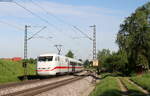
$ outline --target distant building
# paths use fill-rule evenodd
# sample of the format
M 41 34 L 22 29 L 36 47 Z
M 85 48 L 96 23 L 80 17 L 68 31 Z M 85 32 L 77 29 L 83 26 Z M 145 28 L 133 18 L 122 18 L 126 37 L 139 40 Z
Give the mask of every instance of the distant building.
M 0 58 L 4 60 L 17 61 L 21 61 L 23 59 L 20 57 L 15 57 L 11 58 Z
M 23 59 L 20 57 L 14 57 L 13 56 L 12 61 L 21 61 Z

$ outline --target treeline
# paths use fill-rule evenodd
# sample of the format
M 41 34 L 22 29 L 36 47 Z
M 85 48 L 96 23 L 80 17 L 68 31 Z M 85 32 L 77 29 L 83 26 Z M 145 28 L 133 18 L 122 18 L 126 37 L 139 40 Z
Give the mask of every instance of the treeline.
M 97 56 L 100 62 L 101 62 L 99 68 L 102 70 L 106 70 L 112 72 L 116 71 L 117 72 L 121 72 L 124 74 L 128 75 L 132 73 L 148 71 L 150 66 L 150 1 L 142 6 L 136 9 L 134 13 L 132 13 L 129 17 L 125 18 L 124 22 L 120 25 L 120 29 L 118 33 L 117 34 L 116 43 L 117 43 L 119 48 L 118 52 L 110 52 L 110 50 L 108 49 L 104 49 L 98 52 Z
M 125 58 L 127 58 L 127 54 L 126 56 L 125 52 L 121 51 L 116 52 L 112 52 L 108 49 L 104 49 L 100 51 L 98 51 L 97 57 L 100 63 L 99 68 L 103 73 L 103 71 L 106 72 L 120 72 L 124 74 L 127 74 L 125 73 L 129 70 L 128 69 L 126 65 L 128 64 L 128 60 Z
M 37 63 L 37 59 L 31 58 L 28 59 L 20 61 L 23 62 L 27 62 L 27 64 L 36 64 Z
M 149 2 L 138 8 L 137 9 L 137 10 L 124 20 L 123 24 L 120 25 L 120 29 L 117 35 L 117 38 L 116 43 L 117 43 L 119 47 L 119 52 L 117 53 L 123 54 L 121 55 L 125 62 L 122 62 L 125 67 L 125 69 L 124 69 L 126 74 L 131 74 L 129 73 L 136 72 L 145 71 L 149 70 L 150 58 L 150 2 Z

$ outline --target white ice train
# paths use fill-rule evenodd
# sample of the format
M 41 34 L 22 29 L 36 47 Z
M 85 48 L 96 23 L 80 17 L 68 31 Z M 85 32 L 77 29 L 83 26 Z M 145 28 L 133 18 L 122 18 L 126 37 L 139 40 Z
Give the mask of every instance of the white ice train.
M 46 75 L 54 75 L 68 73 L 73 73 L 78 72 L 83 70 L 83 63 L 80 61 L 74 59 L 59 55 L 55 54 L 43 54 L 39 56 L 38 55 L 37 62 L 37 67 L 36 72 L 37 70 L 37 75 L 43 76 Z

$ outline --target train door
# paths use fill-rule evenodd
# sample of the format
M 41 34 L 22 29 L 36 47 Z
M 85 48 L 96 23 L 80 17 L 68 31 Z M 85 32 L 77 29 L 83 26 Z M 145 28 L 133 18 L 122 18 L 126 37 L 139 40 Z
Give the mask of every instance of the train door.
M 70 63 L 68 59 L 66 59 L 67 66 L 68 68 L 66 69 L 68 69 L 67 71 L 69 74 L 70 70 L 69 72 L 70 66 L 69 68 Z
M 58 59 L 58 67 L 62 66 L 61 65 L 61 61 L 59 56 L 57 57 Z M 58 73 L 62 72 L 61 71 L 60 67 L 58 70 Z
M 75 72 L 75 62 L 72 62 L 72 72 Z

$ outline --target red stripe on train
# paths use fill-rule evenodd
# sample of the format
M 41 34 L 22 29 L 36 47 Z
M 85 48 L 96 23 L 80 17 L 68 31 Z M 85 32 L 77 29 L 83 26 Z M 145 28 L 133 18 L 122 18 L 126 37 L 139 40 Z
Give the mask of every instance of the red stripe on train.
M 75 68 L 84 68 L 82 67 L 68 67 L 64 66 L 66 67 L 62 66 L 59 66 L 55 67 L 53 69 L 49 70 L 35 70 L 38 71 L 52 71 L 56 69 L 62 69 Z

